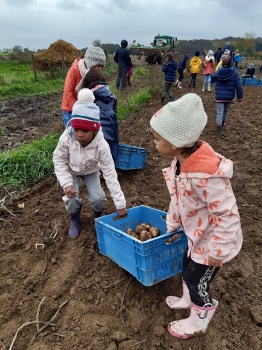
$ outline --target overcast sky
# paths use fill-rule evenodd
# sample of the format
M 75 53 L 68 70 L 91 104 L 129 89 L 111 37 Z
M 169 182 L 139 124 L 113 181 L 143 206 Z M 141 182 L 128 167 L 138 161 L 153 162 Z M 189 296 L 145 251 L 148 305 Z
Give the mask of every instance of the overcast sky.
M 135 39 L 139 44 L 148 45 L 158 33 L 174 36 L 181 40 L 200 39 L 220 39 L 228 36 L 243 37 L 246 32 L 254 32 L 257 36 L 262 37 L 262 0 L 253 0 L 249 3 L 241 0 L 0 0 L 0 49 L 13 47 L 17 45 L 34 50 L 48 48 L 50 44 L 60 39 L 67 41 L 79 49 L 90 46 L 94 38 L 99 38 L 102 43 L 119 43 L 123 38 L 130 42 Z

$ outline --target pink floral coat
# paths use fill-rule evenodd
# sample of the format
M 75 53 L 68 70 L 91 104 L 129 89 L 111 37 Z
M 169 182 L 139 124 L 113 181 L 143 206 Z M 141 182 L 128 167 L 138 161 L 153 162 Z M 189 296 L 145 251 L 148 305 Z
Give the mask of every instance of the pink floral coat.
M 163 169 L 164 178 L 171 196 L 171 200 L 167 217 L 167 226 L 168 230 L 175 230 L 181 225 L 188 239 L 188 244 L 189 248 L 188 255 L 197 263 L 207 265 L 209 255 L 214 258 L 223 260 L 223 263 L 234 258 L 240 251 L 242 244 L 242 233 L 239 212 L 229 179 L 233 176 L 233 162 L 214 152 L 212 148 L 203 141 L 201 147 L 191 155 L 188 158 L 182 167 L 180 174 L 176 177 L 176 165 L 177 159 L 175 158 L 169 168 Z

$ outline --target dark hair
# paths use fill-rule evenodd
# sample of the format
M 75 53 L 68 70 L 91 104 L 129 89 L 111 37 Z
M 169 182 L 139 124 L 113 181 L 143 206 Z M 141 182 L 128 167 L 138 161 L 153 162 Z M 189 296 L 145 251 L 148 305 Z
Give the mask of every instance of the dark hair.
M 166 57 L 170 60 L 174 59 L 173 58 L 173 53 L 171 52 L 167 52 L 167 53 Z
M 101 81 L 105 81 L 105 80 L 100 72 L 93 69 L 90 69 L 86 74 L 83 80 L 81 85 L 81 89 L 86 88 L 91 89 L 95 87 Z
M 199 141 L 196 141 L 194 145 L 190 147 L 183 148 L 183 149 L 181 153 L 186 159 L 188 157 L 193 153 L 201 146 L 202 142 L 203 141 L 197 140 Z

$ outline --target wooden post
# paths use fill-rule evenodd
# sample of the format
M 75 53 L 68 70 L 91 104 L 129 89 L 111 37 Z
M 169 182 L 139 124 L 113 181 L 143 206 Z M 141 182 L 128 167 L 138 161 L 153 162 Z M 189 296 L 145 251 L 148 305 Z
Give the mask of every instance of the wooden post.
M 36 72 L 35 63 L 34 55 L 33 52 L 31 56 L 33 68 L 35 80 L 37 80 L 37 76 Z
M 62 63 L 62 71 L 66 70 L 65 69 L 64 55 L 64 53 L 61 53 Z

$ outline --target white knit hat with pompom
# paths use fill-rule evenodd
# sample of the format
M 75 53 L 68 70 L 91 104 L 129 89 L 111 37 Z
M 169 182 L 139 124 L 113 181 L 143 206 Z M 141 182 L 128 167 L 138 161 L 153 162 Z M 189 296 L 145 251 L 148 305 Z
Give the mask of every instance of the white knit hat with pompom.
M 94 102 L 95 98 L 93 93 L 90 89 L 86 88 L 84 88 L 80 90 L 78 94 L 78 101 L 85 102 Z

